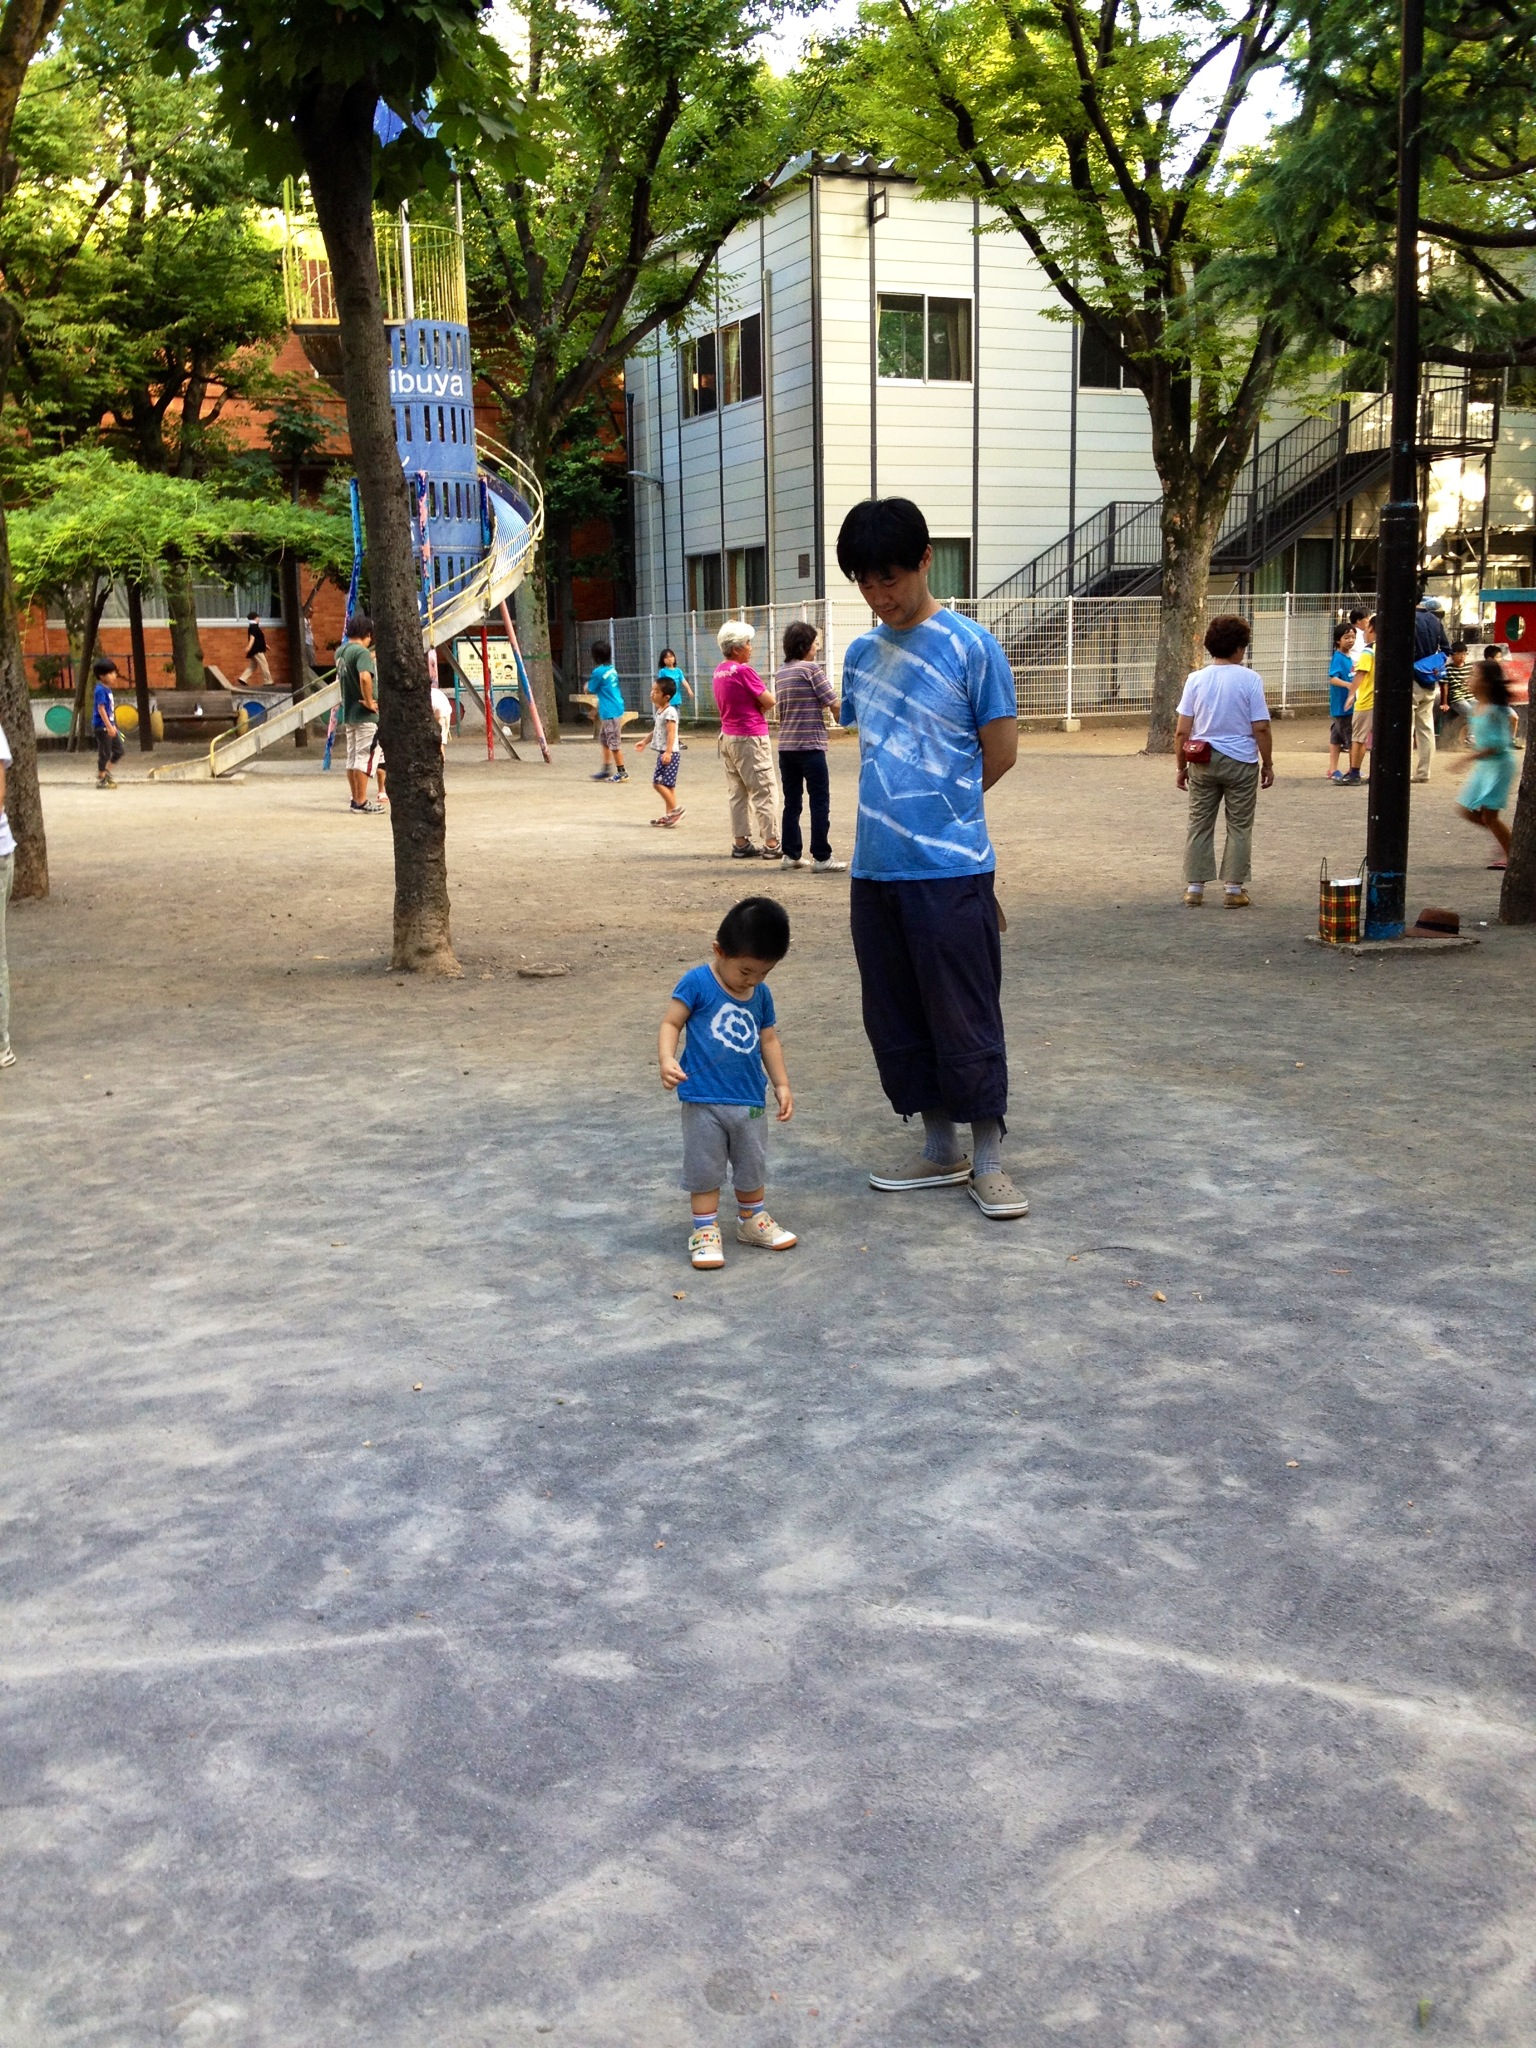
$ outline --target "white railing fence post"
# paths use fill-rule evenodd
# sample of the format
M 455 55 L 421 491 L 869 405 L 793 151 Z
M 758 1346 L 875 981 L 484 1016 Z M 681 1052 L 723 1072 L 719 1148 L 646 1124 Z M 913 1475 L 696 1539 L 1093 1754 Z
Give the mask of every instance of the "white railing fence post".
M 1281 711 L 1282 718 L 1287 715 L 1292 605 L 1292 595 L 1288 591 L 1285 595 L 1283 621 Z
M 1071 732 L 1078 729 L 1080 723 L 1074 713 L 1075 653 L 1075 635 L 1076 621 L 1074 596 L 1069 595 L 1066 600 L 1066 700 L 1065 713 L 1060 729 Z

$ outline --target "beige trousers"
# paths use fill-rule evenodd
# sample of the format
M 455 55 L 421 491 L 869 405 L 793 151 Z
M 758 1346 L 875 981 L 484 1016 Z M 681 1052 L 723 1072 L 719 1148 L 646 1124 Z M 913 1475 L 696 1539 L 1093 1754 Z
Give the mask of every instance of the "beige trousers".
M 1438 689 L 1424 689 L 1415 684 L 1413 690 L 1413 740 L 1416 753 L 1416 778 L 1429 781 L 1436 748 L 1434 714 L 1438 698 Z
M 779 797 L 770 736 L 721 735 L 720 752 L 725 768 L 732 834 L 736 842 L 751 840 L 760 845 L 777 845 L 779 837 L 778 825 Z
M 1214 751 L 1208 764 L 1190 764 L 1188 775 L 1190 805 L 1184 868 L 1185 883 L 1206 882 L 1217 874 L 1214 839 L 1217 816 L 1224 802 L 1226 811 L 1226 833 L 1219 873 L 1223 883 L 1245 884 L 1251 875 L 1252 837 L 1260 775 L 1260 763 L 1238 761 Z

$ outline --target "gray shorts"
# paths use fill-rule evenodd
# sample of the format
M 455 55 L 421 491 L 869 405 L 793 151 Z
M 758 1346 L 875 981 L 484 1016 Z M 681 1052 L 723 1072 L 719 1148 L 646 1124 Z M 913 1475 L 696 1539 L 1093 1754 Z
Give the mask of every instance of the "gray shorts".
M 729 1165 L 731 1184 L 737 1189 L 756 1189 L 766 1184 L 766 1110 L 745 1105 L 681 1102 L 684 1154 L 681 1187 L 691 1195 L 721 1188 Z
M 375 747 L 377 728 L 376 720 L 360 723 L 350 723 L 344 728 L 346 737 L 346 766 L 349 771 L 371 772 L 370 753 Z
M 598 728 L 600 745 L 613 752 L 620 751 L 622 736 L 622 719 L 616 717 L 600 719 Z

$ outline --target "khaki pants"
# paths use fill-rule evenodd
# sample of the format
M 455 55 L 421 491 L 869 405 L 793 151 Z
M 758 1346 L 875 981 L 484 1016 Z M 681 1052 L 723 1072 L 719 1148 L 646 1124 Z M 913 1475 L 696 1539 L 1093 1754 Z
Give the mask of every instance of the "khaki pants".
M 1226 811 L 1226 833 L 1219 873 L 1223 883 L 1245 884 L 1251 875 L 1252 836 L 1260 774 L 1259 762 L 1241 762 L 1214 751 L 1208 764 L 1191 764 L 1188 771 L 1190 805 L 1184 867 L 1185 884 L 1207 882 L 1217 875 L 1214 840 L 1217 815 L 1224 802 Z
M 238 680 L 242 685 L 249 684 L 253 671 L 259 674 L 262 686 L 269 688 L 275 687 L 266 653 L 260 652 L 249 658 L 240 673 Z
M 778 844 L 778 794 L 770 736 L 721 735 L 720 752 L 725 767 L 732 834 L 736 841 L 752 840 L 765 846 Z
M 1413 741 L 1417 756 L 1416 765 L 1416 778 L 1425 781 L 1429 780 L 1436 749 L 1434 714 L 1438 698 L 1438 689 L 1424 689 L 1415 684 L 1413 691 Z
M 7 908 L 12 894 L 14 871 L 14 855 L 0 856 L 0 1053 L 9 1047 L 9 1012 L 10 1006 L 6 927 Z

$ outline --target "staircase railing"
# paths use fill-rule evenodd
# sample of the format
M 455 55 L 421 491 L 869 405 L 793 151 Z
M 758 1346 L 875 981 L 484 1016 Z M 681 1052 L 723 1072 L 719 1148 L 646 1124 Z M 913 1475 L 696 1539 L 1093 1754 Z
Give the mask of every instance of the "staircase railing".
M 1257 455 L 1228 505 L 1216 543 L 1215 560 L 1224 570 L 1253 569 L 1280 549 L 1304 523 L 1367 487 L 1390 456 L 1390 399 L 1384 394 L 1361 400 L 1343 398 L 1325 414 L 1304 418 Z M 1161 561 L 1161 501 L 1113 501 L 987 593 L 990 600 L 1063 599 L 1069 595 L 1120 594 L 1156 573 Z M 1463 374 L 1427 377 L 1420 398 L 1419 443 L 1424 451 L 1468 452 L 1493 446 L 1499 432 L 1496 401 L 1476 395 L 1472 380 Z

